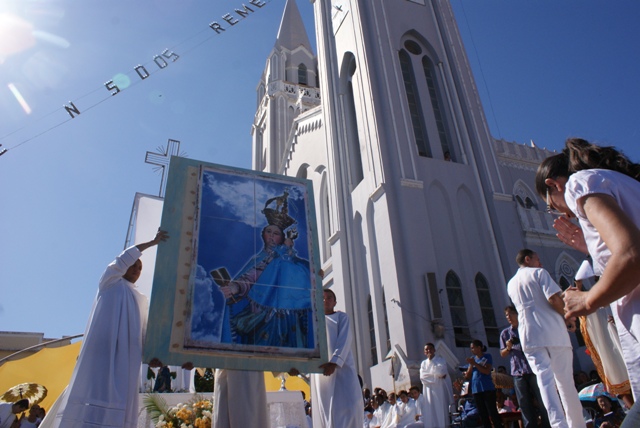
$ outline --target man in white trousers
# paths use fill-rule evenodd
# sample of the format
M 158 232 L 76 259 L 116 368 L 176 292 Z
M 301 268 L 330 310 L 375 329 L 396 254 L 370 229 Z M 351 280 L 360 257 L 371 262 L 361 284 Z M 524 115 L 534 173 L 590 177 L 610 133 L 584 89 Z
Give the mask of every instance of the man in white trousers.
M 523 350 L 532 369 L 536 376 L 542 399 L 547 410 L 551 426 L 555 428 L 584 428 L 585 424 L 582 414 L 582 408 L 573 379 L 573 359 L 572 348 L 564 317 L 564 304 L 561 290 L 546 270 L 542 269 L 542 264 L 537 254 L 530 249 L 522 249 L 515 258 L 520 268 L 508 284 L 508 293 L 518 312 L 519 325 L 518 330 Z

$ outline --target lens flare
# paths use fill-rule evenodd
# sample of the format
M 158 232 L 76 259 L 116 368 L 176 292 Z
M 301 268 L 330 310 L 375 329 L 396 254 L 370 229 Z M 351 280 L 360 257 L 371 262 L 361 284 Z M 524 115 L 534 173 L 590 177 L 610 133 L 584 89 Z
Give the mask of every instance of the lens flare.
M 119 74 L 114 75 L 113 80 L 114 84 L 118 86 L 121 90 L 129 87 L 131 83 L 131 80 L 128 75 L 121 73 L 117 73 Z
M 70 47 L 70 42 L 64 38 L 51 33 L 46 32 L 37 30 L 33 30 L 33 36 L 37 39 L 44 42 L 50 43 L 50 44 L 61 48 L 65 48 L 65 49 Z
M 9 83 L 7 86 L 19 103 L 25 112 L 27 114 L 31 114 L 32 111 L 30 107 L 22 95 L 13 83 Z

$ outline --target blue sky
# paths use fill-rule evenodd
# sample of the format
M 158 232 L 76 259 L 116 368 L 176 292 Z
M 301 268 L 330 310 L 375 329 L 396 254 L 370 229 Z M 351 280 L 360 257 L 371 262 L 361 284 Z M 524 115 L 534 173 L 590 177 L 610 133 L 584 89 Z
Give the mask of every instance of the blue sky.
M 251 125 L 256 106 L 256 87 L 277 32 L 285 0 L 274 0 L 222 34 L 215 34 L 207 25 L 244 3 L 239 0 L 109 0 L 0 0 L 0 144 L 9 151 L 0 157 L 0 291 L 0 330 L 42 332 L 51 338 L 83 332 L 103 269 L 123 247 L 135 191 L 157 195 L 161 175 L 144 162 L 145 153 L 165 145 L 169 138 L 182 141 L 181 151 L 193 159 L 245 168 L 251 167 Z M 639 81 L 640 3 L 633 0 L 609 2 L 590 0 L 541 1 L 451 0 L 493 136 L 558 150 L 567 136 L 577 136 L 620 147 L 634 160 L 640 160 Z M 120 75 L 128 75 L 133 85 L 112 97 L 102 84 Z M 312 6 L 307 0 L 297 1 L 314 45 Z M 160 70 L 152 61 L 168 47 L 181 57 Z M 60 107 L 72 101 L 82 113 L 73 119 Z M 152 73 L 142 81 L 133 70 L 140 63 Z M 28 115 L 15 96 L 19 93 L 31 111 Z

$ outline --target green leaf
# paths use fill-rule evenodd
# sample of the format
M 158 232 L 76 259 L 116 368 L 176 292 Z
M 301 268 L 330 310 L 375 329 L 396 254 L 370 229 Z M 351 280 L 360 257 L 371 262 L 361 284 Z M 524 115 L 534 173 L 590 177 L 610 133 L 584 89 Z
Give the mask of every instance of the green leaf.
M 149 416 L 154 425 L 158 422 L 160 415 L 166 415 L 169 409 L 169 407 L 166 402 L 161 396 L 160 394 L 154 393 L 152 394 L 145 394 L 143 401 L 143 405 Z

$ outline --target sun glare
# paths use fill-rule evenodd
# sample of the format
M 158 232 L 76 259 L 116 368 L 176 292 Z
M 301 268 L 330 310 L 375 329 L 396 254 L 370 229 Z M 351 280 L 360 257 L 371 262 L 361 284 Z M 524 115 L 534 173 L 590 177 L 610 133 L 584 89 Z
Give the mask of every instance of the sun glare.
M 35 38 L 33 32 L 33 25 L 29 22 L 11 13 L 0 13 L 0 65 L 10 55 L 21 52 L 31 47 L 35 44 Z

